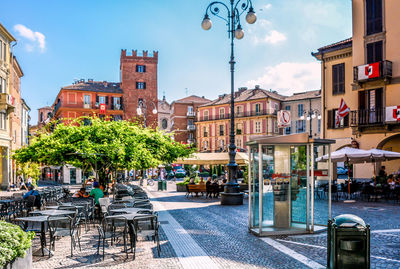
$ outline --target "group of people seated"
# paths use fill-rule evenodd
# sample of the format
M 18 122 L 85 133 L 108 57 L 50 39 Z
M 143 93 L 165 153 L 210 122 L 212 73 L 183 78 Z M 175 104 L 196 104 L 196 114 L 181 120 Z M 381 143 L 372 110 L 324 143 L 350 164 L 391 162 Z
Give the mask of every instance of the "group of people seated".
M 84 187 L 80 188 L 80 190 L 75 193 L 74 193 L 72 197 L 77 198 L 84 198 L 93 197 L 95 201 L 95 204 L 98 205 L 99 203 L 99 199 L 104 197 L 104 192 L 100 185 L 96 180 L 94 183 L 93 181 L 93 189 L 88 193 L 86 192 L 86 188 Z
M 206 197 L 213 198 L 211 197 L 218 198 L 219 196 L 219 194 L 223 189 L 224 184 L 228 181 L 224 178 L 222 181 L 222 184 L 219 184 L 219 180 L 216 178 L 214 178 L 208 177 L 206 182 L 205 183 L 202 177 L 198 185 L 205 184 L 206 190 Z M 189 182 L 189 186 L 191 184 L 196 184 L 194 178 L 191 178 Z
M 385 166 L 382 166 L 380 170 L 376 181 L 378 185 L 379 184 L 388 184 L 392 190 L 393 189 L 396 188 L 395 187 L 400 185 L 400 169 L 395 173 L 388 175 L 387 175 Z

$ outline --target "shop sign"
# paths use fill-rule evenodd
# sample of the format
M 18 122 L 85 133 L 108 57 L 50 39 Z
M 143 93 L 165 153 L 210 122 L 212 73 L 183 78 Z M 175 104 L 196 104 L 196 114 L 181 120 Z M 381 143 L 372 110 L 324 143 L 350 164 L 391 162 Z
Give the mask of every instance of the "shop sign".
M 100 114 L 106 114 L 106 104 L 100 104 L 99 106 L 100 110 Z
M 291 125 L 291 116 L 290 111 L 285 110 L 282 110 L 278 111 L 278 116 L 277 114 L 278 120 L 278 128 L 283 128 L 292 126 Z
M 386 107 L 386 122 L 396 122 L 400 121 L 400 106 L 389 106 L 391 107 Z

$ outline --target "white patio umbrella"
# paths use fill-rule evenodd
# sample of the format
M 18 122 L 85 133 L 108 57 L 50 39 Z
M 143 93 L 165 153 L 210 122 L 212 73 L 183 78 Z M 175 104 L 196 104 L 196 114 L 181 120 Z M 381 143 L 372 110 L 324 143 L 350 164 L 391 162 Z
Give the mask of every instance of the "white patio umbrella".
M 398 159 L 400 159 L 400 153 L 396 152 L 389 151 L 378 149 L 371 149 L 367 151 L 371 154 L 370 159 L 370 160 L 366 162 L 375 162 L 388 161 Z M 376 168 L 374 164 L 374 174 L 375 178 L 374 182 L 376 186 Z
M 348 167 L 350 163 L 361 163 L 370 160 L 371 154 L 369 151 L 349 147 L 345 147 L 341 149 L 331 153 L 331 161 L 334 162 L 346 162 Z M 328 154 L 325 155 L 316 159 L 317 162 L 326 161 L 327 161 L 329 157 Z M 350 171 L 348 168 L 348 192 L 350 198 Z

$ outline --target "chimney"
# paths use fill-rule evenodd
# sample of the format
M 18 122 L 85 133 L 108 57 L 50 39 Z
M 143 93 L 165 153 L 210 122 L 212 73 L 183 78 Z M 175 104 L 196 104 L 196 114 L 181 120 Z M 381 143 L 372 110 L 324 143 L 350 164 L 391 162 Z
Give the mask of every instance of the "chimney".
M 255 89 L 260 89 L 260 85 L 255 85 Z
M 108 85 L 107 81 L 104 81 L 102 82 L 104 87 L 107 87 Z

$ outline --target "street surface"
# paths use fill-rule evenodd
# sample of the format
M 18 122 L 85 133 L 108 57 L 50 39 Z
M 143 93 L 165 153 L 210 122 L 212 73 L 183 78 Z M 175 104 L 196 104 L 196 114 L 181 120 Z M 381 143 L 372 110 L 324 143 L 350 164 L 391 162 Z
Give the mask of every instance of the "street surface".
M 55 256 L 49 259 L 45 257 L 34 257 L 34 268 L 41 268 L 159 268 L 314 268 L 326 268 L 326 232 L 320 234 L 258 238 L 248 232 L 248 201 L 247 197 L 243 206 L 221 206 L 218 199 L 207 199 L 203 197 L 186 198 L 184 193 L 176 193 L 174 182 L 168 182 L 168 192 L 156 192 L 156 185 L 147 188 L 155 209 L 159 211 L 159 220 L 161 224 L 161 257 L 157 256 L 155 245 L 152 241 L 145 241 L 141 240 L 138 244 L 136 259 L 132 262 L 132 253 L 127 260 L 126 255 L 120 252 L 124 246 L 119 245 L 106 248 L 106 257 L 104 262 L 101 257 L 95 254 L 97 247 L 97 229 L 92 228 L 90 232 L 82 234 L 82 251 L 76 248 L 74 258 L 69 257 L 69 238 L 63 238 L 56 242 L 56 249 Z M 333 216 L 345 213 L 356 214 L 362 218 L 371 225 L 371 268 L 400 268 L 400 204 L 386 203 L 359 202 L 353 203 L 333 202 Z

